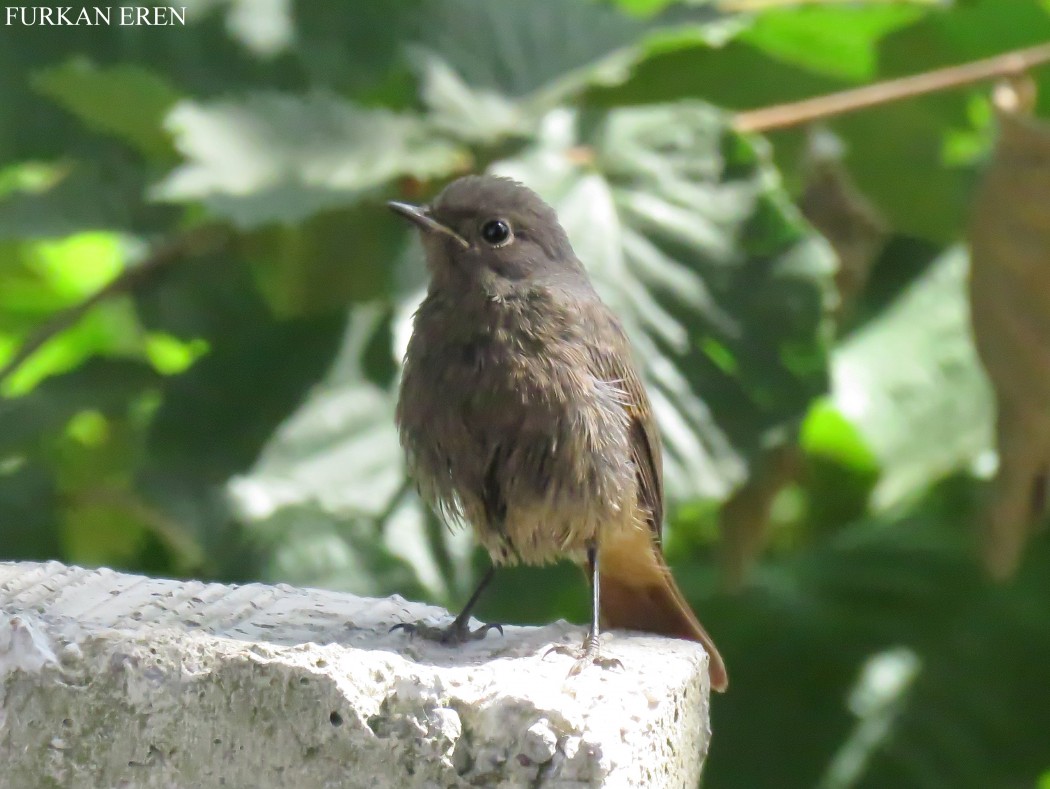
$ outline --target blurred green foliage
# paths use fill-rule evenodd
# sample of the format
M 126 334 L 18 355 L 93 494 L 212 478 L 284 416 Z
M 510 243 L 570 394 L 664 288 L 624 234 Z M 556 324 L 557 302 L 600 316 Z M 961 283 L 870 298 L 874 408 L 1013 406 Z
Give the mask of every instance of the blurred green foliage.
M 912 98 L 838 118 L 823 127 L 843 153 L 834 163 L 885 223 L 882 253 L 863 261 L 865 287 L 834 295 L 835 253 L 792 203 L 812 181 L 815 136 L 791 129 L 762 138 L 735 133 L 730 113 L 961 62 L 1050 39 L 1050 7 L 1036 0 L 837 3 L 679 3 L 666 0 L 456 0 L 236 2 L 195 0 L 186 28 L 0 28 L 0 557 L 102 564 L 167 575 L 312 584 L 373 595 L 402 594 L 457 605 L 483 563 L 464 531 L 449 532 L 421 507 L 405 475 L 392 421 L 399 360 L 425 280 L 415 239 L 381 204 L 388 198 L 424 200 L 455 175 L 488 169 L 524 180 L 555 205 L 601 292 L 623 318 L 638 351 L 667 447 L 667 551 L 683 589 L 722 648 L 734 682 L 729 694 L 715 699 L 706 787 L 1016 787 L 1049 785 L 1050 542 L 1038 535 L 1017 579 L 998 588 L 984 581 L 972 553 L 972 534 L 992 456 L 992 400 L 969 339 L 964 210 L 994 132 L 986 85 Z M 503 571 L 480 613 L 514 623 L 585 617 L 586 597 L 578 570 L 567 566 Z M 719 552 L 719 508 L 739 492 L 765 500 L 760 556 Z M 780 451 L 792 451 L 791 474 L 763 491 L 759 471 Z M 747 564 L 735 589 L 723 584 L 719 559 Z M 1040 113 L 1050 107 L 1050 70 L 1041 71 Z

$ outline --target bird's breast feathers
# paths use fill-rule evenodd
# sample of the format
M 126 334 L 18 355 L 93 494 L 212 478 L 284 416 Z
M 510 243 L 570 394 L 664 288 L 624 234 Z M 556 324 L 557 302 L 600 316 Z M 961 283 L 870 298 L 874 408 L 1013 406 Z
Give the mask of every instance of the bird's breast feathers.
M 482 331 L 459 337 L 418 322 L 412 341 L 422 343 L 409 352 L 398 409 L 399 428 L 412 471 L 423 493 L 440 511 L 469 520 L 496 560 L 542 562 L 581 548 L 603 521 L 633 520 L 634 473 L 630 452 L 630 418 L 619 382 L 602 379 L 593 368 L 586 338 L 559 343 L 557 333 L 577 329 L 556 325 L 525 333 L 508 331 L 495 320 Z

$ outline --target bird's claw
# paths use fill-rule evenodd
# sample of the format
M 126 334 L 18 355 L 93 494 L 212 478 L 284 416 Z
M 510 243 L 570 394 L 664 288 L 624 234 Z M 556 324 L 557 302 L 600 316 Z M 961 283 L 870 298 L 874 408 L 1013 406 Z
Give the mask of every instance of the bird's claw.
M 575 663 L 569 672 L 568 676 L 576 676 L 588 666 L 593 665 L 603 669 L 617 668 L 623 670 L 623 664 L 619 659 L 603 657 L 600 653 L 600 639 L 589 634 L 585 639 L 580 648 L 567 645 L 552 645 L 543 655 L 544 660 L 552 653 L 564 655 L 575 659 Z
M 490 630 L 497 630 L 501 636 L 505 634 L 500 623 L 489 623 L 472 630 L 466 622 L 461 623 L 457 620 L 447 626 L 441 627 L 426 624 L 422 622 L 408 623 L 398 623 L 391 627 L 390 632 L 397 630 L 403 630 L 411 636 L 416 636 L 448 646 L 456 646 L 470 641 L 483 640 Z

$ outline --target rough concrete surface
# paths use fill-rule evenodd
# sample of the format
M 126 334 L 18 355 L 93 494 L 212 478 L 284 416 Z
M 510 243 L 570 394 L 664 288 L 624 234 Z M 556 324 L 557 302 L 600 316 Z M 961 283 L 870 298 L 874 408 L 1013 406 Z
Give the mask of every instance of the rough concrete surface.
M 589 668 L 571 678 L 572 657 L 545 653 L 552 643 L 578 644 L 584 630 L 562 622 L 542 628 L 511 627 L 463 647 L 449 648 L 388 632 L 392 624 L 424 618 L 443 620 L 447 612 L 400 599 L 367 599 L 334 592 L 255 584 L 240 586 L 162 580 L 51 563 L 0 563 L 0 787 L 22 789 L 38 787 L 696 787 L 709 736 L 707 656 L 695 643 L 623 633 L 607 634 L 605 653 L 622 661 L 623 669 Z

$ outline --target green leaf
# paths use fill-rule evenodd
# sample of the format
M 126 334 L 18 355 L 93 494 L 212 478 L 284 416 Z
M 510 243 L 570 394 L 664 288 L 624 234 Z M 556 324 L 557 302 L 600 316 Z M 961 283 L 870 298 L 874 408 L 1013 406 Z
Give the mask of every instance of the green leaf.
M 896 4 L 779 9 L 757 15 L 752 26 L 720 50 L 694 47 L 654 55 L 639 65 L 624 86 L 596 92 L 592 99 L 602 105 L 655 102 L 698 96 L 724 107 L 745 110 L 809 98 L 849 87 L 859 78 L 882 79 L 923 72 L 942 65 L 953 65 L 1045 41 L 1050 35 L 1050 14 L 1029 0 L 1005 4 L 992 0 L 946 5 L 931 4 L 928 9 Z M 844 143 L 845 161 L 856 184 L 898 232 L 944 244 L 959 239 L 974 179 L 973 163 L 991 142 L 989 125 L 970 110 L 971 96 L 986 92 L 983 86 L 970 90 L 943 91 L 843 115 L 824 122 Z M 792 129 L 771 133 L 785 177 L 796 178 L 803 163 L 800 131 Z M 1041 112 L 1047 111 L 1050 85 L 1040 83 Z M 966 155 L 960 156 L 960 140 Z
M 404 41 L 409 38 L 420 13 L 421 0 L 400 0 L 396 3 L 319 3 L 312 0 L 298 0 L 293 5 L 296 55 L 308 77 L 310 84 L 328 87 L 339 94 L 370 105 L 381 105 L 397 109 L 407 109 L 414 104 L 415 90 L 407 65 L 400 55 Z M 250 16 L 256 16 L 255 6 L 251 6 Z
M 208 351 L 183 373 L 161 378 L 161 401 L 150 423 L 142 472 L 152 493 L 166 506 L 185 507 L 184 497 L 195 495 L 201 498 L 199 509 L 194 502 L 184 520 L 196 522 L 201 534 L 219 527 L 226 512 L 206 499 L 235 473 L 248 470 L 276 427 L 293 411 L 331 363 L 342 334 L 345 317 L 338 311 L 290 319 L 277 318 L 255 290 L 244 261 L 217 254 L 166 271 L 153 285 L 134 294 L 142 323 L 148 330 L 206 343 Z
M 823 398 L 814 404 L 801 426 L 798 443 L 804 454 L 804 470 L 802 481 L 806 505 L 804 526 L 812 532 L 824 532 L 838 530 L 843 524 L 857 519 L 867 512 L 870 498 L 883 469 L 860 430 L 841 413 L 830 398 Z
M 862 190 L 871 197 L 896 228 L 908 234 L 945 243 L 960 238 L 974 182 L 973 164 L 977 147 L 986 150 L 992 139 L 990 126 L 968 110 L 972 95 L 985 95 L 985 86 L 970 89 L 936 93 L 845 117 L 832 126 L 847 140 L 848 165 Z M 923 72 L 941 66 L 954 65 L 1045 42 L 1050 36 L 1050 12 L 1027 0 L 1004 4 L 995 0 L 976 0 L 930 13 L 922 21 L 886 37 L 879 46 L 879 77 L 888 78 Z M 1036 70 L 1042 112 L 1049 107 L 1050 79 L 1043 70 Z M 951 142 L 961 136 L 967 137 L 970 154 L 962 163 L 952 160 Z
M 0 256 L 0 285 L 0 305 L 14 313 L 39 310 L 43 315 L 59 307 L 69 306 L 92 294 L 115 278 L 123 268 L 126 251 L 125 240 L 118 235 L 109 233 L 83 233 L 56 241 L 42 241 L 9 246 Z
M 0 244 L 0 331 L 9 332 L 10 344 L 0 350 L 0 364 L 4 363 L 51 320 L 55 312 L 78 304 L 110 282 L 124 268 L 128 241 L 120 236 L 108 233 L 83 233 L 60 240 Z M 73 324 L 52 336 L 14 371 L 0 386 L 0 391 L 8 395 L 25 393 L 49 376 L 70 370 L 92 356 L 137 357 L 145 352 L 136 318 L 126 298 L 115 297 L 94 307 Z
M 125 231 L 133 229 L 137 223 L 152 217 L 141 205 L 141 195 L 146 183 L 144 173 L 124 162 L 112 162 L 100 154 L 89 161 L 60 163 L 54 166 L 52 176 L 47 183 L 31 190 L 18 190 L 0 197 L 0 239 L 59 238 L 88 231 Z
M 989 386 L 979 363 L 970 336 L 966 281 L 968 262 L 966 250 L 956 246 L 946 252 L 890 306 L 841 343 L 832 356 L 833 400 L 840 412 L 857 426 L 884 470 L 875 494 L 877 503 L 882 507 L 921 490 L 955 469 L 972 462 L 991 447 L 994 418 Z
M 131 361 L 96 359 L 87 362 L 74 371 L 50 378 L 22 397 L 0 399 L 0 462 L 10 457 L 34 453 L 46 448 L 47 442 L 61 434 L 74 416 L 85 411 L 94 411 L 104 415 L 124 415 L 141 394 L 159 383 L 160 377 L 145 364 Z
M 163 401 L 152 423 L 149 442 L 152 466 L 170 473 L 219 484 L 232 474 L 250 468 L 275 427 L 298 405 L 306 390 L 321 376 L 334 354 L 343 321 L 342 315 L 328 315 L 308 319 L 289 320 L 253 326 L 252 331 L 210 341 L 211 350 L 184 373 L 164 379 Z
M 965 213 L 975 179 L 972 161 L 963 166 L 950 166 L 943 160 L 947 136 L 968 132 L 990 140 L 986 130 L 973 129 L 962 96 L 941 94 L 888 104 L 878 108 L 845 116 L 830 125 L 845 143 L 845 163 L 856 184 L 897 232 L 943 245 L 958 240 L 963 230 Z
M 257 285 L 276 315 L 297 316 L 321 314 L 350 305 L 387 297 L 392 289 L 396 267 L 392 265 L 404 243 L 407 229 L 404 223 L 383 207 L 369 201 L 347 209 L 325 211 L 295 225 L 272 225 L 257 230 L 241 238 L 237 243 L 251 263 Z
M 33 80 L 34 87 L 81 119 L 90 128 L 114 135 L 131 144 L 148 158 L 171 159 L 173 153 L 171 141 L 162 129 L 162 119 L 179 98 L 178 92 L 156 72 L 129 64 L 101 68 L 84 59 L 76 59 L 59 66 L 46 69 L 38 73 Z
M 920 606 L 910 596 L 901 600 L 894 613 L 901 617 L 897 643 L 909 643 L 918 659 L 919 673 L 900 696 L 898 713 L 890 729 L 873 745 L 862 780 L 852 784 L 863 789 L 904 784 L 924 787 L 946 785 L 965 789 L 998 786 L 1030 786 L 1047 763 L 1045 745 L 1029 733 L 1046 729 L 1050 722 L 1047 711 L 1050 698 L 1042 685 L 1031 680 L 1042 672 L 1040 656 L 1050 645 L 1050 627 L 1038 613 L 1050 593 L 1046 579 L 1050 561 L 1046 540 L 1042 540 L 1016 583 L 995 592 L 982 584 L 969 561 L 966 572 L 950 575 L 949 565 L 938 566 L 935 560 L 922 563 L 942 590 L 940 605 Z M 970 522 L 978 511 L 972 506 L 940 514 L 941 522 L 955 535 L 961 549 L 969 553 L 969 535 L 952 521 Z
M 394 334 L 408 322 L 410 306 L 403 304 L 394 320 L 387 305 L 374 304 L 354 306 L 342 347 L 330 371 L 299 408 L 276 430 L 251 471 L 231 481 L 228 490 L 250 532 L 263 528 L 276 513 L 303 513 L 333 553 L 348 556 L 361 550 L 344 532 L 347 524 L 367 523 L 391 554 L 410 565 L 431 598 L 453 603 L 452 592 L 469 583 L 467 563 L 473 540 L 468 529 L 452 533 L 433 519 L 410 490 L 394 423 L 394 401 L 388 376 L 383 387 L 375 383 L 375 357 L 381 352 L 392 367 Z M 293 562 L 306 562 L 310 558 L 296 554 Z M 349 544 L 335 548 L 338 539 L 349 539 Z M 374 583 L 365 576 L 354 583 Z M 340 576 L 341 587 L 352 582 Z
M 1046 765 L 1045 742 L 1029 733 L 1046 729 L 1050 704 L 1045 686 L 1033 678 L 1043 675 L 1041 656 L 1050 645 L 1050 628 L 1043 613 L 1049 589 L 1050 543 L 1042 539 L 1016 585 L 993 592 L 983 580 L 972 552 L 971 535 L 964 527 L 979 513 L 979 486 L 973 478 L 959 476 L 945 481 L 908 508 L 852 523 L 831 537 L 762 564 L 750 589 L 733 598 L 713 593 L 705 583 L 710 569 L 700 563 L 674 568 L 687 596 L 720 646 L 735 685 L 718 709 L 720 745 L 705 764 L 705 785 L 715 788 L 778 785 L 836 789 L 898 786 L 918 789 L 1028 786 Z M 753 759 L 755 741 L 779 743 L 776 762 Z M 871 678 L 871 659 L 885 665 Z
M 205 341 L 198 339 L 184 342 L 168 334 L 161 332 L 148 334 L 145 341 L 145 352 L 153 367 L 163 374 L 171 375 L 183 372 L 187 369 L 199 358 L 208 352 L 209 348 Z
M 623 14 L 606 4 L 587 0 L 537 0 L 527 3 L 504 0 L 428 0 L 416 20 L 413 54 L 422 79 L 422 96 L 435 123 L 465 140 L 490 143 L 506 136 L 529 136 L 544 113 L 590 86 L 619 84 L 628 78 L 632 68 L 646 56 L 650 46 L 662 45 L 669 48 L 721 40 L 738 23 L 711 4 L 677 8 L 644 19 Z
M 613 0 L 613 3 L 622 10 L 628 13 L 642 16 L 660 11 L 679 0 Z
M 755 46 L 746 43 L 740 38 L 735 38 L 718 48 L 701 45 L 656 51 L 640 62 L 624 84 L 590 90 L 587 96 L 588 104 L 606 107 L 668 102 L 699 97 L 724 109 L 745 110 L 805 98 L 849 86 L 847 82 L 778 60 Z
M 137 333 L 138 327 L 134 314 L 127 300 L 118 299 L 91 311 L 74 326 L 51 338 L 18 367 L 3 384 L 0 390 L 4 395 L 22 395 L 31 390 L 49 377 L 75 369 L 94 356 L 115 358 L 140 356 L 143 349 Z
M 129 96 L 150 112 L 156 109 L 165 84 L 193 96 L 226 95 L 252 88 L 296 86 L 302 84 L 297 64 L 287 58 L 260 58 L 237 42 L 219 9 L 227 3 L 194 3 L 185 28 L 163 28 L 116 24 L 96 26 L 0 26 L 0 104 L 5 110 L 0 122 L 0 162 L 55 158 L 85 149 L 85 119 L 90 115 L 93 123 L 105 123 L 98 110 L 98 102 L 111 104 L 116 118 L 123 115 L 118 98 L 104 84 L 114 78 L 130 89 Z M 97 64 L 84 82 L 92 99 L 82 103 L 63 86 L 63 101 L 75 102 L 85 118 L 74 116 L 35 89 L 32 84 L 36 74 L 58 68 L 72 60 Z M 147 130 L 125 116 L 120 124 L 123 133 L 137 128 L 135 146 L 145 143 L 152 150 L 155 141 L 167 139 L 162 129 Z M 251 13 L 257 20 L 266 16 L 265 8 Z M 170 142 L 166 152 L 157 151 L 170 158 Z M 167 35 L 165 31 L 177 31 L 179 35 Z
M 378 305 L 362 305 L 352 309 L 347 332 L 331 370 L 313 390 L 301 407 L 282 424 L 245 480 L 237 484 L 248 511 L 272 512 L 284 506 L 315 502 L 338 517 L 382 515 L 405 485 L 402 457 L 394 425 L 394 406 L 392 393 L 369 382 L 362 362 L 369 337 L 388 318 Z
M 60 168 L 37 161 L 28 161 L 11 165 L 0 170 L 0 196 L 5 196 L 10 193 L 25 192 L 35 193 L 49 189 L 62 174 Z
M 739 38 L 776 59 L 816 72 L 852 80 L 865 80 L 874 77 L 878 62 L 877 44 L 881 38 L 922 18 L 926 10 L 934 5 L 936 0 L 919 0 L 913 3 L 895 3 L 865 4 L 847 3 L 779 8 L 775 7 L 757 15 L 751 26 L 742 32 Z
M 416 20 L 415 43 L 444 59 L 470 86 L 516 98 L 546 92 L 562 99 L 589 82 L 614 83 L 624 79 L 628 67 L 641 56 L 641 40 L 653 30 L 669 23 L 669 18 L 660 17 L 644 20 L 627 16 L 604 4 L 587 0 L 536 0 L 526 3 L 509 0 L 428 0 Z M 722 20 L 722 15 L 711 6 L 672 15 L 675 22 L 703 25 Z
M 493 169 L 528 183 L 553 204 L 601 294 L 622 319 L 635 346 L 665 440 L 666 479 L 671 498 L 724 497 L 740 480 L 751 457 L 801 418 L 811 400 L 825 389 L 825 303 L 834 262 L 829 247 L 806 226 L 780 190 L 763 145 L 732 132 L 723 114 L 698 102 L 611 111 L 596 117 L 578 117 L 559 111 L 547 118 L 541 142 L 518 158 L 497 163 Z M 591 159 L 581 162 L 580 145 Z
M 878 461 L 867 444 L 852 423 L 841 414 L 829 400 L 823 399 L 816 402 L 806 417 L 799 434 L 799 445 L 809 456 L 818 456 L 846 467 L 859 474 L 871 474 L 878 470 Z
M 401 176 L 424 178 L 446 175 L 468 163 L 463 149 L 439 136 L 419 116 L 357 106 L 326 93 L 316 92 L 301 96 L 269 92 L 249 94 L 246 98 L 207 102 L 187 101 L 178 103 L 165 121 L 186 161 L 154 188 L 153 195 L 158 200 L 177 203 L 199 201 L 212 215 L 227 219 L 246 229 L 269 223 L 300 221 L 324 209 L 350 205 Z
M 266 518 L 252 524 L 249 532 L 251 539 L 266 543 L 271 562 L 264 569 L 264 579 L 301 584 L 319 584 L 325 588 L 343 590 L 362 596 L 382 597 L 397 593 L 412 599 L 426 594 L 411 565 L 394 554 L 378 539 L 374 523 L 367 519 L 341 518 L 314 503 L 281 508 Z

